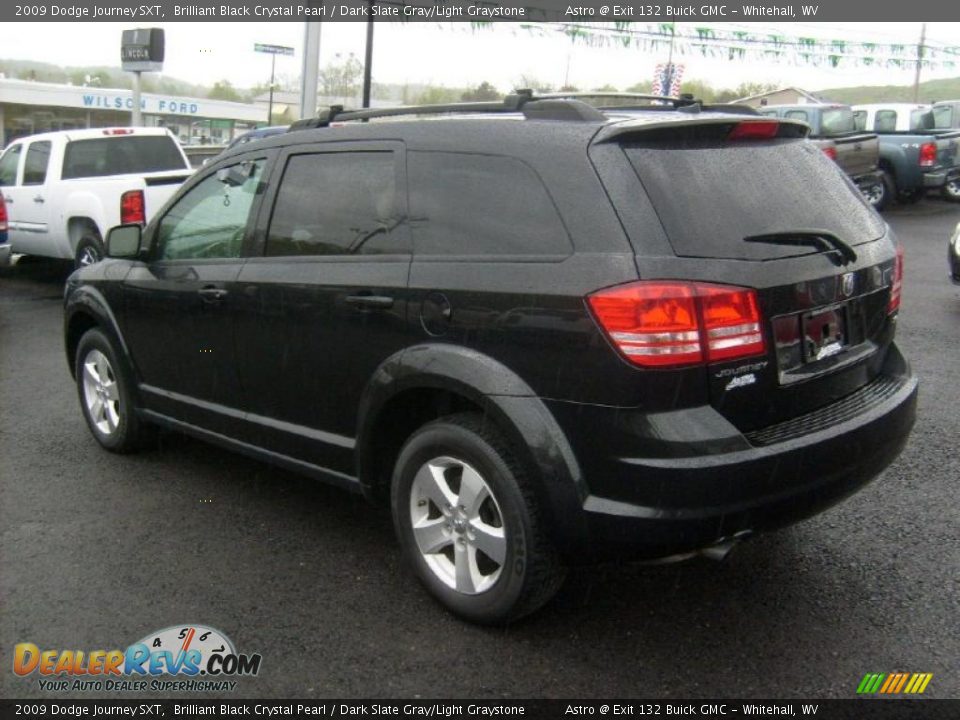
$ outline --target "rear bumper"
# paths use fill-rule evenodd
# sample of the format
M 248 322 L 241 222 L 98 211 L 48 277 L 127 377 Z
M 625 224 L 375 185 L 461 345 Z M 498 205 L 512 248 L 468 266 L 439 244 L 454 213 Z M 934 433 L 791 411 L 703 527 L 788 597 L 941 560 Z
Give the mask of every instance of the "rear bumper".
M 12 251 L 11 250 L 11 245 L 7 242 L 3 242 L 5 243 L 0 243 L 0 267 L 7 267 L 10 263 Z
M 933 170 L 923 173 L 923 186 L 927 189 L 939 189 L 949 182 L 960 179 L 960 167 Z
M 589 491 L 579 511 L 580 537 L 571 559 L 656 558 L 696 551 L 743 533 L 780 527 L 814 515 L 850 495 L 878 475 L 900 454 L 914 422 L 918 384 L 899 352 L 892 345 L 883 375 L 850 397 L 795 420 L 734 440 L 726 431 L 712 444 L 721 451 L 673 457 L 608 457 L 587 462 L 580 458 Z M 703 407 L 690 412 L 690 432 L 702 434 L 696 446 L 707 447 L 702 429 L 710 425 Z M 604 432 L 603 428 L 593 426 L 592 433 Z M 715 428 L 730 427 L 718 421 Z

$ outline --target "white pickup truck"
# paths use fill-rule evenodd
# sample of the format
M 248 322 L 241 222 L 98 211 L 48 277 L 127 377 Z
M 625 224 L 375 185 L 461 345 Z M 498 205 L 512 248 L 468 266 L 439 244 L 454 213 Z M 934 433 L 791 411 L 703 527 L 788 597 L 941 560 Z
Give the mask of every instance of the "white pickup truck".
M 24 137 L 10 144 L 0 157 L 0 188 L 6 203 L 11 252 L 73 260 L 78 267 L 99 261 L 104 255 L 103 240 L 111 226 L 128 223 L 146 223 L 189 176 L 192 169 L 176 138 L 165 128 L 105 128 L 54 132 Z

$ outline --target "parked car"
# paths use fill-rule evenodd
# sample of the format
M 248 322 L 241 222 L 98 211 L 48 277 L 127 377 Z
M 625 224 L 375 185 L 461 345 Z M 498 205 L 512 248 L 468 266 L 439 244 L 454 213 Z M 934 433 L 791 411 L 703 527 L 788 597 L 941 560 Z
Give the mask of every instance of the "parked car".
M 720 556 L 749 535 L 796 522 L 840 501 L 876 476 L 900 453 L 914 421 L 917 382 L 894 341 L 903 277 L 902 250 L 891 232 L 822 153 L 805 140 L 809 128 L 801 122 L 710 112 L 687 100 L 618 119 L 577 100 L 514 94 L 504 102 L 325 114 L 282 134 L 229 151 L 193 176 L 150 224 L 115 227 L 107 238 L 108 261 L 74 272 L 65 293 L 65 347 L 84 417 L 96 441 L 115 453 L 135 450 L 152 424 L 174 429 L 330 482 L 390 506 L 403 554 L 428 591 L 456 614 L 476 622 L 505 622 L 536 610 L 555 593 L 567 565 L 605 558 L 677 559 L 699 553 Z M 456 115 L 456 119 L 376 121 L 403 114 Z
M 948 260 L 949 274 L 952 281 L 956 284 L 960 284 L 960 224 L 959 222 L 948 244 Z
M 936 190 L 950 201 L 960 201 L 960 152 L 958 146 L 960 131 L 938 131 L 933 129 L 935 119 L 930 106 L 898 103 L 854 105 L 854 117 L 858 129 L 877 132 L 880 142 L 880 166 L 886 190 L 890 196 L 904 202 L 919 200 L 928 190 Z
M 11 144 L 0 158 L 0 190 L 6 199 L 11 249 L 16 253 L 74 260 L 77 266 L 98 262 L 103 256 L 103 238 L 110 227 L 121 223 L 146 222 L 176 190 L 188 176 L 189 164 L 176 140 L 168 130 L 160 128 L 107 128 L 53 132 L 25 137 Z
M 287 132 L 289 127 L 288 125 L 282 125 L 280 126 L 268 126 L 254 129 L 237 136 L 227 145 L 226 149 L 231 149 L 237 146 L 257 140 L 273 136 Z
M 811 127 L 810 139 L 829 157 L 834 160 L 860 190 L 867 201 L 879 211 L 890 201 L 879 170 L 879 139 L 875 134 L 859 132 L 856 127 L 852 109 L 844 104 L 818 104 L 768 105 L 758 109 L 762 116 L 776 117 L 802 121 Z
M 0 268 L 9 264 L 11 254 L 8 236 L 8 217 L 6 209 L 6 204 L 3 195 L 0 193 Z

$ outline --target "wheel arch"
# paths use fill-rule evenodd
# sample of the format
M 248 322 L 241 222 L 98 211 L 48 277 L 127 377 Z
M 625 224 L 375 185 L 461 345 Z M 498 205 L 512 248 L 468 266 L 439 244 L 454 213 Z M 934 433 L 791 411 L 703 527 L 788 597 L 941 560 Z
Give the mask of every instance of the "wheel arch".
M 67 233 L 70 249 L 72 254 L 76 254 L 77 248 L 80 240 L 88 234 L 92 230 L 103 242 L 103 234 L 98 224 L 95 219 L 90 217 L 81 215 L 70 217 L 67 222 Z
M 364 495 L 380 504 L 388 497 L 393 466 L 403 444 L 422 425 L 440 417 L 460 412 L 475 412 L 491 420 L 503 434 L 534 485 L 534 491 L 548 519 L 555 542 L 561 548 L 577 534 L 579 529 L 571 526 L 576 520 L 587 492 L 578 462 L 561 429 L 545 405 L 522 379 L 501 363 L 490 357 L 469 349 L 444 344 L 427 344 L 407 349 L 390 358 L 379 367 L 365 390 L 359 408 L 356 453 L 358 475 Z
M 64 334 L 66 358 L 71 374 L 75 379 L 75 362 L 77 349 L 81 338 L 89 329 L 97 328 L 103 331 L 115 344 L 117 351 L 130 370 L 134 368 L 127 344 L 124 341 L 116 318 L 102 294 L 91 286 L 82 286 L 74 291 L 67 299 L 64 318 Z

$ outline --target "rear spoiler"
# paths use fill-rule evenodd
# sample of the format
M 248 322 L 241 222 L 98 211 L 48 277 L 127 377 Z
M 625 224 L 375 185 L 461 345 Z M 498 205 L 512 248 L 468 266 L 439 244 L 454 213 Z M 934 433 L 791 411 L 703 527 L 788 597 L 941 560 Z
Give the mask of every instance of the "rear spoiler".
M 727 114 L 697 114 L 682 118 L 657 116 L 633 118 L 604 126 L 594 137 L 594 143 L 615 142 L 627 136 L 655 135 L 664 138 L 674 134 L 678 135 L 687 134 L 700 128 L 712 130 L 717 136 L 729 136 L 733 133 L 732 139 L 807 138 L 811 129 L 805 122 L 790 119 L 759 117 L 739 117 Z M 751 132 L 754 128 L 760 131 L 757 133 Z

